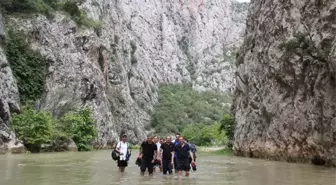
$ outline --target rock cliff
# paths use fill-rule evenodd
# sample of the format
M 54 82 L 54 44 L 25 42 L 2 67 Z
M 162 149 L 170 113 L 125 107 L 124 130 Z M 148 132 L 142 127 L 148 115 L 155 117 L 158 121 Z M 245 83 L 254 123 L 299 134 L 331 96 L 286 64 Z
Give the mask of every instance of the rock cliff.
M 256 0 L 251 3 L 247 21 L 245 40 L 238 55 L 237 64 L 236 87 L 234 105 L 237 126 L 235 134 L 234 150 L 237 155 L 295 161 L 311 161 L 316 164 L 336 165 L 336 82 L 335 78 L 336 60 L 336 42 L 335 38 L 336 28 L 336 1 L 329 0 L 319 1 L 284 1 L 276 0 L 266 1 Z
M 12 111 L 19 111 L 19 103 L 20 103 L 18 91 L 14 77 L 7 61 L 3 46 L 5 41 L 5 30 L 2 17 L 0 13 L 0 154 L 8 152 L 8 150 L 11 152 L 18 152 L 24 149 L 23 145 L 18 141 L 16 141 L 15 135 L 9 128 L 10 116 Z
M 157 88 L 160 83 L 192 83 L 195 89 L 204 90 L 232 91 L 234 71 L 234 53 L 241 41 L 247 9 L 247 5 L 225 0 L 184 0 L 176 1 L 154 0 L 129 0 L 125 1 L 117 0 L 84 0 L 79 4 L 79 8 L 85 11 L 89 17 L 101 22 L 103 26 L 98 29 L 80 28 L 65 14 L 59 11 L 51 21 L 42 15 L 35 15 L 29 18 L 10 17 L 8 22 L 16 29 L 24 31 L 28 36 L 28 41 L 33 49 L 40 52 L 49 62 L 49 66 L 44 95 L 41 99 L 40 108 L 52 111 L 57 117 L 77 107 L 87 106 L 93 108 L 99 131 L 99 136 L 96 142 L 96 147 L 105 148 L 110 146 L 121 134 L 126 133 L 132 142 L 136 143 L 147 135 L 145 126 L 149 124 L 150 114 L 157 99 Z

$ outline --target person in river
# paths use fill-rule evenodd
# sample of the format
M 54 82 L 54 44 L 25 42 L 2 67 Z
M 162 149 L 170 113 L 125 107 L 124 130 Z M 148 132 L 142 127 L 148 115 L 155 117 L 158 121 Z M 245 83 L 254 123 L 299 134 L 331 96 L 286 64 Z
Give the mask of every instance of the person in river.
M 124 172 L 126 167 L 128 166 L 128 161 L 130 157 L 131 153 L 131 148 L 130 150 L 129 143 L 127 141 L 127 135 L 123 135 L 120 142 L 119 141 L 116 147 L 116 151 L 118 151 L 120 155 L 118 160 L 117 161 L 117 166 L 119 167 L 119 171 L 122 172 Z
M 181 179 L 182 175 L 182 171 L 185 171 L 185 176 L 188 177 L 189 175 L 190 168 L 189 157 L 190 155 L 192 160 L 191 163 L 194 163 L 193 155 L 191 152 L 189 145 L 185 143 L 184 139 L 181 135 L 179 138 L 179 144 L 174 147 L 174 151 L 172 153 L 173 156 L 175 153 L 176 155 L 175 159 L 172 155 L 172 159 L 172 160 L 171 164 L 173 165 L 174 164 L 174 160 L 176 160 L 176 169 L 178 172 L 179 179 Z
M 154 168 L 154 172 L 156 171 L 156 167 L 157 167 L 161 170 L 159 171 L 162 172 L 162 166 L 161 155 L 160 146 L 161 148 L 161 143 L 159 142 L 159 138 L 158 136 L 154 136 L 153 142 L 154 140 L 154 142 L 157 146 L 158 151 L 157 158 L 155 161 Z
M 142 159 L 141 160 L 141 168 L 140 166 L 141 175 L 144 175 L 147 168 L 150 176 L 154 175 L 153 174 L 153 170 L 154 160 L 157 159 L 157 146 L 153 141 L 153 137 L 149 136 L 148 136 L 146 141 L 142 143 L 140 149 L 138 158 Z
M 172 153 L 174 150 L 174 145 L 171 141 L 171 137 L 169 136 L 167 136 L 164 144 L 163 142 L 160 149 L 161 150 L 162 156 L 163 174 L 166 175 L 167 173 L 172 174 L 172 167 L 171 163 Z
M 192 154 L 194 161 L 195 163 L 196 161 L 196 154 L 197 148 L 196 150 L 196 145 L 191 143 L 186 139 L 185 140 L 186 144 L 188 144 L 190 148 L 190 150 L 193 155 Z M 194 171 L 196 171 L 196 165 L 194 164 L 192 164 L 192 159 L 190 155 L 189 157 L 189 161 L 190 165 L 192 165 L 193 172 Z
M 173 142 L 176 146 L 178 143 L 178 138 L 180 137 L 180 133 L 176 133 L 175 136 L 175 140 L 173 140 Z
M 174 142 L 174 146 L 176 146 L 180 143 L 179 142 L 180 133 L 176 133 Z M 176 165 L 177 167 L 176 163 L 176 160 L 174 160 L 174 165 L 175 173 L 177 173 Z M 176 155 L 174 155 L 174 158 L 176 158 Z

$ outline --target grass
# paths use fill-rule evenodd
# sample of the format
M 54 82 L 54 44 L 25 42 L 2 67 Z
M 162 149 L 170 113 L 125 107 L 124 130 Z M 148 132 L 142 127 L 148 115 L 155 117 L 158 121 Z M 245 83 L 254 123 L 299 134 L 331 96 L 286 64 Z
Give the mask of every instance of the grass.
M 233 156 L 233 151 L 229 149 L 223 149 L 216 151 L 210 153 L 213 155 L 222 155 L 229 156 Z
M 201 147 L 196 147 L 197 149 L 197 153 L 201 153 L 213 155 L 218 155 L 233 156 L 233 151 L 229 149 L 226 147 L 203 147 L 199 146 Z
M 133 149 L 140 149 L 140 145 L 131 145 L 130 148 Z

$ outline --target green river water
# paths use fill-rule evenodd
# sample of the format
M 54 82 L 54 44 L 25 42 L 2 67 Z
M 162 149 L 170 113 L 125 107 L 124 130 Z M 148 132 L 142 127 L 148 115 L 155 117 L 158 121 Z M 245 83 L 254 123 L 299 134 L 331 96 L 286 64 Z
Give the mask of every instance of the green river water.
M 177 178 L 175 174 L 170 176 L 164 176 L 156 171 L 153 177 L 145 176 L 140 176 L 139 169 L 135 164 L 135 156 L 133 156 L 124 174 L 119 174 L 116 167 L 116 163 L 110 158 L 110 151 L 80 152 L 36 154 L 18 155 L 0 155 L 0 185 L 104 185 L 121 184 L 128 185 L 153 184 L 157 185 L 164 184 L 208 184 L 253 185 L 336 185 L 336 169 L 333 168 L 319 167 L 306 164 L 294 164 L 244 158 L 215 155 L 208 153 L 199 154 L 197 161 L 198 170 L 195 172 L 191 172 L 191 176 L 180 181 Z

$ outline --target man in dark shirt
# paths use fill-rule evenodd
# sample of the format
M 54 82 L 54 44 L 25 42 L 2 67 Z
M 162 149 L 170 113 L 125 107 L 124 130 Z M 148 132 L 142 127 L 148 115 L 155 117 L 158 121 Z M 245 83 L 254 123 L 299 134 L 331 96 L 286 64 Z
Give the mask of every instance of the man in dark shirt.
M 190 149 L 189 145 L 184 142 L 184 139 L 181 135 L 179 138 L 179 144 L 174 147 L 174 151 L 172 154 L 172 162 L 170 163 L 174 164 L 174 154 L 176 154 L 176 159 L 175 157 L 176 163 L 176 168 L 178 172 L 179 179 L 181 179 L 182 173 L 182 171 L 185 171 L 185 176 L 189 176 L 190 166 L 189 160 L 189 156 L 191 156 L 192 162 L 193 164 L 194 162 L 194 160 L 193 155 Z
M 141 165 L 140 169 L 141 171 L 141 175 L 144 175 L 147 167 L 148 169 L 149 175 L 153 175 L 153 171 L 154 161 L 157 157 L 157 146 L 153 141 L 153 137 L 149 136 L 148 135 L 147 141 L 143 142 L 141 145 L 140 150 L 139 157 L 141 160 Z
M 164 175 L 167 174 L 168 171 L 170 175 L 171 173 L 172 175 L 172 168 L 171 163 L 172 153 L 174 150 L 174 145 L 171 141 L 171 137 L 169 136 L 166 137 L 166 142 L 161 145 L 162 160 L 163 166 L 163 173 Z

